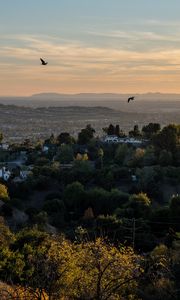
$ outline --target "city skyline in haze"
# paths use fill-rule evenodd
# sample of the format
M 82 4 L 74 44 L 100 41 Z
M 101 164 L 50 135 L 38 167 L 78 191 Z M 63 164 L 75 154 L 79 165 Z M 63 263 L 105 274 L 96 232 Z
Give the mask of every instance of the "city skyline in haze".
M 78 93 L 146 93 L 150 92 L 173 93 L 180 93 L 180 19 L 179 15 L 180 7 L 180 0 L 153 0 L 148 2 L 144 0 L 60 0 L 33 0 L 29 1 L 19 0 L 7 0 L 1 3 L 0 16 L 0 96 L 26 96 L 38 93 L 52 92 L 73 94 Z M 40 57 L 48 61 L 48 66 L 41 66 Z

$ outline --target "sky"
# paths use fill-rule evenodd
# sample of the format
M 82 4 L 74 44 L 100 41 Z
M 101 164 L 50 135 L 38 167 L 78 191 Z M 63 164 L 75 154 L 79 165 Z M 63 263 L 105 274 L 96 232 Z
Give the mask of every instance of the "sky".
M 65 93 L 71 94 L 76 93 L 145 93 L 149 92 L 180 93 L 180 0 L 174 0 L 59 0 L 0 0 L 0 96 L 27 96 L 32 94 L 48 92 Z M 40 56 L 48 61 L 48 65 L 43 67 L 40 63 Z

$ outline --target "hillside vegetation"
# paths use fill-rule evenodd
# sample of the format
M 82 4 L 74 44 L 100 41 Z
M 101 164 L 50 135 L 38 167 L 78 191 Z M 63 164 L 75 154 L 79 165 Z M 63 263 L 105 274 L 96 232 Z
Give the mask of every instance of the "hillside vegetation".
M 141 127 L 136 124 L 127 134 L 119 124 L 109 124 L 103 128 L 104 138 L 98 138 L 95 129 L 90 123 L 79 131 L 76 138 L 67 131 L 51 134 L 45 139 L 26 139 L 18 143 L 11 143 L 3 148 L 3 132 L 0 136 L 1 146 L 0 153 L 1 169 L 0 191 L 0 299 L 45 299 L 54 300 L 67 299 L 128 300 L 180 299 L 179 275 L 180 271 L 180 124 L 171 124 L 161 127 L 159 123 L 150 122 Z M 5 172 L 9 177 L 5 177 Z

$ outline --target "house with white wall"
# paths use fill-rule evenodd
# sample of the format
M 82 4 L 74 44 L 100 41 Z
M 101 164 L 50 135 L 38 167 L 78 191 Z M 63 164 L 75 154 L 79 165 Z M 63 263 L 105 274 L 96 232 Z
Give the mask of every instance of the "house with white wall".
M 1 178 L 6 181 L 8 181 L 8 180 L 10 177 L 11 176 L 11 172 L 5 167 L 0 167 L 0 178 Z

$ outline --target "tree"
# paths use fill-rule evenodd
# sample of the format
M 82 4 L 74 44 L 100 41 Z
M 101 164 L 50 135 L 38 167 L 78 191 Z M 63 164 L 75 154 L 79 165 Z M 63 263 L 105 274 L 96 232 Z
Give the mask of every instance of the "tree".
M 128 202 L 129 198 L 129 194 L 118 190 L 119 189 L 113 189 L 110 191 L 109 198 L 109 214 L 112 214 L 115 210 L 116 209 L 121 207 Z
M 61 132 L 59 136 L 58 134 L 57 140 L 59 144 L 71 144 L 75 141 L 74 140 L 70 135 L 68 132 L 62 132 L 62 134 Z
M 65 214 L 64 213 L 65 209 L 64 202 L 62 200 L 58 199 L 54 198 L 56 199 L 46 200 L 46 201 L 43 207 L 43 208 L 47 213 L 51 215 L 55 213 Z
M 53 133 L 52 133 L 50 137 L 44 141 L 44 144 L 51 145 L 56 144 L 56 139 Z
M 43 140 L 42 139 L 38 139 L 36 142 L 35 146 L 35 150 L 40 151 L 42 151 L 43 145 Z
M 86 127 L 87 128 L 82 129 L 80 133 L 78 135 L 78 143 L 82 145 L 87 144 L 94 136 L 95 131 L 91 126 L 89 123 Z
M 121 138 L 125 138 L 126 136 L 125 132 L 121 129 L 120 128 L 119 137 Z
M 161 166 L 167 166 L 172 164 L 173 159 L 172 154 L 171 152 L 164 149 L 164 150 L 161 151 L 159 157 L 159 162 Z
M 78 153 L 77 152 L 76 159 L 77 161 L 81 161 L 82 159 L 82 154 Z
M 179 299 L 178 295 L 175 289 L 175 277 L 173 273 L 172 267 L 173 263 L 173 256 L 170 249 L 168 249 L 165 245 L 161 244 L 156 246 L 150 254 L 150 256 L 147 256 L 146 263 L 147 267 L 146 272 L 143 276 L 145 280 L 142 280 L 143 286 L 140 287 L 140 298 L 147 300 L 155 300 L 153 299 L 161 300 L 165 299 L 170 300 L 175 299 Z
M 7 187 L 3 184 L 0 184 L 0 200 L 1 200 L 5 201 L 9 199 L 8 191 Z
M 107 130 L 107 134 L 110 135 L 114 135 L 115 133 L 115 129 L 114 125 L 110 124 Z
M 3 133 L 1 131 L 0 133 L 0 143 L 2 143 L 3 137 Z
M 141 133 L 139 129 L 138 125 L 134 125 L 134 130 L 130 131 L 129 134 L 130 137 L 134 137 L 138 138 L 141 137 Z
M 178 148 L 180 145 L 180 125 L 170 124 L 162 129 L 160 132 L 153 137 L 153 143 L 156 149 L 160 152 L 161 150 L 165 150 L 170 152 L 175 155 L 178 150 Z
M 169 204 L 170 212 L 170 216 L 172 220 L 176 219 L 176 222 L 174 222 L 174 227 L 178 232 L 180 229 L 180 196 L 178 193 L 177 195 L 173 195 L 170 200 L 170 206 Z
M 47 212 L 43 211 L 41 211 L 33 217 L 33 223 L 37 224 L 41 227 L 44 228 L 47 223 L 48 219 L 48 217 Z
M 78 160 L 74 161 L 72 171 L 73 178 L 78 181 L 84 184 L 88 183 L 92 180 L 94 173 L 94 169 L 90 161 L 88 160 L 83 160 L 81 157 L 81 160 Z
M 123 165 L 128 152 L 128 146 L 125 144 L 121 144 L 123 145 L 118 145 L 118 146 L 115 153 L 115 162 L 119 164 L 119 165 Z
M 7 246 L 8 245 L 14 240 L 14 236 L 12 232 L 11 232 L 9 228 L 5 223 L 4 218 L 0 216 L 0 248 L 3 247 Z
M 95 178 L 96 184 L 102 187 L 107 190 L 111 190 L 110 189 L 115 186 L 114 174 L 113 173 L 111 169 L 107 167 L 105 167 L 101 169 L 96 171 L 95 176 Z
M 99 238 L 94 242 L 79 243 L 76 247 L 76 257 L 79 269 L 75 275 L 74 282 L 74 287 L 71 293 L 71 297 L 78 299 L 99 300 L 128 299 L 136 299 L 136 289 L 138 285 L 137 281 L 140 277 L 142 273 L 142 269 L 140 267 L 140 257 L 134 254 L 133 250 L 130 248 L 117 248 L 112 245 L 107 244 L 104 240 Z
M 142 131 L 146 139 L 147 138 L 152 138 L 153 135 L 158 133 L 160 130 L 160 124 L 158 123 L 150 123 L 147 125 L 143 126 Z
M 132 167 L 136 167 L 144 165 L 143 164 L 143 160 L 145 152 L 145 150 L 141 148 L 136 148 L 134 152 L 133 153 L 132 158 L 129 160 L 128 165 Z
M 133 217 L 137 218 L 142 217 L 147 217 L 148 213 L 149 215 L 151 202 L 150 200 L 146 193 L 140 192 L 142 193 L 136 194 L 132 194 L 134 195 L 130 196 L 129 203 L 128 202 L 127 206 L 132 208 L 133 210 Z
M 22 300 L 26 299 L 31 300 L 38 300 L 43 299 L 40 297 L 44 297 L 44 299 L 47 299 L 47 296 L 45 292 L 42 294 L 40 294 L 38 290 L 34 291 L 29 287 L 25 287 L 17 285 L 7 284 L 3 282 L 1 282 L 0 285 L 0 299 L 4 299 L 2 300 L 8 299 L 17 300 L 15 299 Z
M 31 230 L 25 230 L 18 234 L 16 243 L 14 245 L 15 250 L 14 254 L 18 253 L 21 257 L 24 263 L 24 267 L 22 271 L 23 272 L 19 274 L 19 278 L 22 285 L 30 287 L 33 292 L 37 292 L 39 297 L 35 298 L 36 300 L 43 299 L 62 299 L 64 293 L 68 287 L 72 285 L 73 272 L 77 272 L 73 261 L 75 255 L 73 255 L 73 248 L 71 242 L 67 241 L 62 237 L 57 238 L 53 238 L 49 235 L 45 233 L 41 232 L 36 229 Z M 16 262 L 16 268 L 19 266 Z
M 88 204 L 88 206 L 91 206 L 93 210 L 96 215 L 104 214 L 108 214 L 109 210 L 109 192 L 102 188 L 100 188 L 96 187 L 96 188 L 89 190 L 86 194 L 86 200 Z
M 58 159 L 60 163 L 64 164 L 65 163 L 69 163 L 73 161 L 74 159 L 74 155 L 72 147 L 69 145 L 64 144 L 59 147 L 58 152 L 56 158 L 57 159 Z
M 84 214 L 83 219 L 86 220 L 94 219 L 94 215 L 93 211 L 91 207 L 88 207 L 84 212 Z
M 61 236 L 56 238 L 35 228 L 23 230 L 16 234 L 16 240 L 12 242 L 10 248 L 4 247 L 0 252 L 0 276 L 1 280 L 11 283 L 11 290 L 4 289 L 4 295 L 8 295 L 8 299 L 13 299 L 12 295 L 18 299 L 25 299 L 25 297 L 32 300 L 73 299 L 105 300 L 122 299 L 136 300 L 136 289 L 138 285 L 138 280 L 141 276 L 142 272 L 141 265 L 141 257 L 135 254 L 131 248 L 127 247 L 116 247 L 106 242 L 102 239 L 96 239 L 95 241 L 85 242 L 81 239 L 78 243 L 72 243 Z M 79 227 L 82 234 L 86 231 Z M 0 295 L 2 295 L 1 291 L 2 283 L 0 283 Z M 21 291 L 22 298 L 19 296 Z
M 70 212 L 76 213 L 76 215 L 79 219 L 79 214 L 81 214 L 84 210 L 85 205 L 84 204 L 86 198 L 85 195 L 84 186 L 79 182 L 74 182 L 71 184 L 67 185 L 64 191 L 63 198 L 65 205 Z
M 160 183 L 162 179 L 162 168 L 150 166 L 146 166 L 144 167 L 136 170 L 136 175 L 138 179 L 138 187 L 139 191 L 142 191 L 148 193 L 149 196 L 155 198 L 159 200 L 159 193 Z
M 97 155 L 100 161 L 100 167 L 102 170 L 103 166 L 103 162 L 104 152 L 102 148 L 98 148 L 98 152 Z
M 82 156 L 82 161 L 88 161 L 89 159 L 87 152 L 86 154 L 85 152 Z
M 143 159 L 143 165 L 146 166 L 151 166 L 156 164 L 157 162 L 157 158 L 155 154 L 155 150 L 153 146 L 150 146 L 146 147 Z
M 118 124 L 115 126 L 115 135 L 119 137 L 120 135 L 120 128 Z

